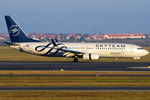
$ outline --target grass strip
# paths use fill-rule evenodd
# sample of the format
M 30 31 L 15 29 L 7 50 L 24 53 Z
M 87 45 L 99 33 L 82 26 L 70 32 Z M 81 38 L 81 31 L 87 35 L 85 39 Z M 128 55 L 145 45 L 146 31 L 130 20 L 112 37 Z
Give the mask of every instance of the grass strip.
M 60 71 L 62 70 L 56 71 L 47 71 L 31 70 L 26 70 L 28 71 L 24 70 L 16 70 L 18 71 L 14 70 L 1 70 L 0 73 L 0 75 L 95 75 L 95 77 L 98 72 L 100 76 L 101 75 L 150 75 L 150 72 L 148 71 L 135 71 L 137 72 L 133 71 Z
M 72 90 L 72 92 L 56 91 L 12 91 L 14 92 L 8 91 L 0 91 L 0 99 L 3 100 L 150 100 L 150 92 L 118 92 L 120 91 L 116 92 L 110 91 L 111 92 L 104 91 L 106 92 L 85 92 L 77 91 L 73 92 Z
M 118 76 L 102 76 L 98 77 L 94 76 L 61 76 L 1 76 L 0 79 L 0 86 L 150 86 L 150 77 L 142 77 L 144 76 L 138 77 Z

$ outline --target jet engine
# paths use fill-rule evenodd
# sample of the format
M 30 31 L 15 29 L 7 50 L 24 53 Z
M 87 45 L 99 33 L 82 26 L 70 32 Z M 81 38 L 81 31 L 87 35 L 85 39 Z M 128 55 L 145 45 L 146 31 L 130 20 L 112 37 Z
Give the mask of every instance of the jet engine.
M 98 54 L 94 53 L 85 53 L 87 54 L 83 54 L 83 59 L 86 60 L 99 60 L 100 56 Z

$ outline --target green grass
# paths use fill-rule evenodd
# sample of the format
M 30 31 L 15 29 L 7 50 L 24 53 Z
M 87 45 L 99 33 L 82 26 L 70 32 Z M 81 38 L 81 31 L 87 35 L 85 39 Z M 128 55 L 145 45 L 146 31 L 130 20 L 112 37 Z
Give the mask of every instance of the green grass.
M 79 91 L 73 92 L 74 91 L 69 92 L 57 91 L 40 91 L 42 92 L 38 91 L 12 91 L 14 92 L 8 91 L 1 91 L 0 94 L 0 99 L 3 100 L 150 100 L 150 92 L 112 92 L 114 91 L 110 92 L 83 92 Z
M 63 71 L 59 70 L 57 71 L 43 70 L 45 71 L 41 70 L 1 70 L 0 73 L 0 75 L 61 75 L 59 76 L 64 75 L 95 75 L 96 77 L 97 72 L 99 72 L 101 77 L 101 75 L 150 75 L 150 72 L 148 71 L 146 72 L 142 71 Z
M 99 77 L 96 77 L 96 73 L 98 72 L 92 71 L 86 71 L 82 72 L 78 71 L 63 71 L 65 72 L 57 71 L 12 71 L 14 70 L 8 71 L 2 71 L 1 69 L 0 74 L 1 75 L 13 75 L 11 76 L 0 76 L 0 86 L 150 86 L 150 77 L 138 76 L 139 77 L 129 76 L 100 76 L 102 75 L 141 75 L 150 75 L 150 73 L 148 72 L 110 72 L 100 71 L 100 75 Z M 59 76 L 12 76 L 14 75 L 61 75 Z M 95 75 L 93 76 L 60 76 L 62 75 Z
M 20 52 L 17 50 L 7 47 L 0 47 L 0 56 L 1 54 L 0 59 L 0 61 L 70 61 L 74 60 L 72 58 L 58 57 L 47 57 L 34 55 L 22 52 Z M 150 62 L 150 54 L 146 56 L 145 56 L 138 60 L 135 61 L 137 62 Z M 100 62 L 116 62 L 115 58 L 100 58 Z M 118 62 L 130 62 L 133 60 L 130 58 L 120 58 L 119 57 Z M 145 47 L 146 50 L 150 51 L 150 47 Z M 84 61 L 83 59 L 79 59 L 80 61 Z
M 133 77 L 117 76 L 102 76 L 98 77 L 94 76 L 61 76 L 1 76 L 0 79 L 0 86 L 150 86 L 150 77 Z

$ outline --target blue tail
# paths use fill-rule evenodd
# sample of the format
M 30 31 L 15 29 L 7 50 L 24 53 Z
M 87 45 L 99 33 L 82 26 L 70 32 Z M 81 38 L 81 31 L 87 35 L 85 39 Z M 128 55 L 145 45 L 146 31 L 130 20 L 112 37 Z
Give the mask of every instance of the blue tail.
M 17 43 L 20 42 L 18 43 L 23 42 L 41 42 L 37 40 L 35 40 L 27 36 L 15 22 L 10 16 L 5 16 L 5 18 L 7 26 L 8 31 L 10 38 L 11 43 Z

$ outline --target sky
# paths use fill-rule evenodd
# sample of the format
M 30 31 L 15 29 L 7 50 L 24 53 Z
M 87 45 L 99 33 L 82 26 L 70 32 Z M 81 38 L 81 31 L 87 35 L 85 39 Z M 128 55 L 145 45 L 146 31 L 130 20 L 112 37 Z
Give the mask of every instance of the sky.
M 4 18 L 5 15 L 9 15 L 12 16 L 22 29 L 27 33 L 37 32 L 40 33 L 100 33 L 98 32 L 107 33 L 125 33 L 129 32 L 144 33 L 150 34 L 150 0 L 0 0 L 0 33 L 7 33 L 6 24 Z

